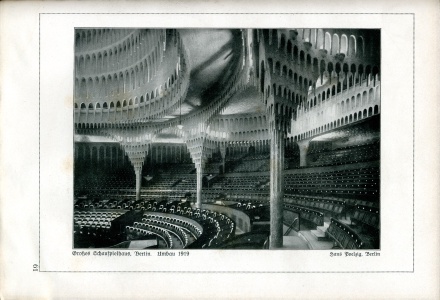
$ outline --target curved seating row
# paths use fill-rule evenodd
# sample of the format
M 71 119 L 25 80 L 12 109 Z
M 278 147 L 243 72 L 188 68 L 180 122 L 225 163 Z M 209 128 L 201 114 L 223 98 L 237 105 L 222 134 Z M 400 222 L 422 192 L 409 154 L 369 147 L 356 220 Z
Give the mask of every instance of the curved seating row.
M 364 224 L 372 227 L 375 229 L 379 229 L 380 227 L 380 216 L 379 209 L 360 205 L 356 205 L 355 209 L 351 217 L 351 221 L 354 222 Z
M 322 199 L 315 197 L 303 197 L 299 196 L 285 195 L 284 200 L 289 203 L 299 206 L 303 207 L 312 208 L 322 212 L 328 213 L 333 216 L 336 217 L 340 216 L 345 210 L 345 202 L 342 200 L 334 200 Z
M 362 145 L 337 149 L 330 151 L 324 151 L 309 155 L 309 166 L 318 166 L 339 165 L 376 160 L 380 159 L 380 143 L 372 143 L 374 144 Z
M 324 214 L 321 212 L 311 209 L 290 204 L 284 204 L 284 209 L 287 210 L 292 211 L 299 214 L 300 218 L 308 221 L 316 225 L 317 226 L 323 226 L 324 224 Z
M 216 248 L 230 238 L 234 236 L 235 232 L 235 223 L 229 218 L 222 214 L 207 210 L 193 209 L 195 210 L 183 212 L 182 214 L 190 217 L 197 222 L 203 226 L 203 232 L 196 241 L 191 244 L 188 248 Z
M 202 234 L 202 230 L 193 224 L 187 221 L 177 218 L 171 217 L 173 216 L 168 216 L 152 214 L 153 213 L 146 214 L 144 213 L 142 220 L 144 223 L 147 219 L 151 219 L 160 221 L 172 224 L 177 226 L 188 231 L 189 234 L 195 239 L 196 239 Z
M 141 239 L 145 236 L 150 235 L 155 235 L 161 238 L 165 243 L 167 248 L 173 248 L 173 241 L 169 232 L 161 227 L 157 226 L 149 225 L 151 224 L 136 223 L 136 226 L 126 226 L 126 234 L 128 240 L 136 240 Z
M 362 239 L 354 230 L 347 225 L 342 223 L 332 217 L 330 224 L 326 232 L 326 235 L 331 238 L 334 242 L 334 246 L 339 248 L 346 249 L 364 249 L 366 246 L 365 242 Z
M 150 218 L 142 218 L 142 223 L 140 224 L 146 224 L 155 225 L 163 228 L 168 230 L 168 231 L 176 236 L 179 240 L 183 248 L 185 248 L 189 243 L 189 238 L 187 233 L 179 226 L 175 225 L 175 224 L 163 221 Z M 136 221 L 134 224 L 136 228 Z

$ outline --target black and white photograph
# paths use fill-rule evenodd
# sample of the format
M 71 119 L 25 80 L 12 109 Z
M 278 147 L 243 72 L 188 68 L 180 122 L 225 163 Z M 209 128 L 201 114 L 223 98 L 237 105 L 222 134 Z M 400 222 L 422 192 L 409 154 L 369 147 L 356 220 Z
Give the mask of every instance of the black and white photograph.
M 440 162 L 438 86 L 440 5 L 437 0 L 405 1 L 222 1 L 15 1 L 7 0 L 0 3 L 0 299 L 418 299 L 439 299 L 439 192 Z
M 289 250 L 380 249 L 380 75 L 381 33 L 379 29 L 333 29 L 329 28 L 265 29 L 223 29 L 75 28 L 74 127 L 74 199 L 73 232 L 74 248 L 183 249 L 282 249 Z

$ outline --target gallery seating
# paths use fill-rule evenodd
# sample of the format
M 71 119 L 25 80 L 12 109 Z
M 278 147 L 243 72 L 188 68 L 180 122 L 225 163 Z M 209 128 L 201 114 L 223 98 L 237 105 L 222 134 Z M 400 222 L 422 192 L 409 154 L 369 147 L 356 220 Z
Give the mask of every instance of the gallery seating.
M 366 244 L 356 232 L 347 225 L 333 218 L 331 218 L 330 225 L 326 231 L 326 235 L 334 241 L 334 247 L 344 249 L 368 249 L 368 246 Z

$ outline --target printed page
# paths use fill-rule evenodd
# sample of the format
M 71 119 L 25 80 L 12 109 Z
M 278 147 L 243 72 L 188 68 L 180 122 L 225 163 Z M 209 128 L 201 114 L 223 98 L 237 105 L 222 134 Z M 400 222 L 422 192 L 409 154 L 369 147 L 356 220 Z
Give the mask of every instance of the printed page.
M 214 299 L 317 299 L 438 299 L 438 228 L 439 128 L 438 123 L 439 7 L 437 1 L 369 3 L 333 2 L 203 2 L 190 1 L 166 2 L 8 2 L 1 3 L 1 134 L 0 229 L 1 297 L 5 299 L 99 298 Z

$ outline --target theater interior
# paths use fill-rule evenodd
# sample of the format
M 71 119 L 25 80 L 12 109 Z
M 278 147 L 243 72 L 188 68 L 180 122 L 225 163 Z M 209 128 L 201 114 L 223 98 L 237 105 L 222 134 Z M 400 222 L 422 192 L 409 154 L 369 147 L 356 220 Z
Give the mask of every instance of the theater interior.
M 380 249 L 380 31 L 372 29 L 330 29 L 326 28 L 274 29 L 153 29 L 138 28 L 82 28 L 75 31 L 74 152 L 73 248 L 166 249 L 274 249 L 296 250 Z

